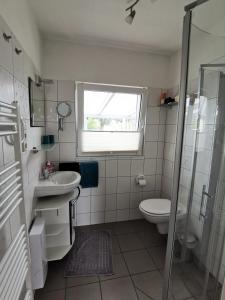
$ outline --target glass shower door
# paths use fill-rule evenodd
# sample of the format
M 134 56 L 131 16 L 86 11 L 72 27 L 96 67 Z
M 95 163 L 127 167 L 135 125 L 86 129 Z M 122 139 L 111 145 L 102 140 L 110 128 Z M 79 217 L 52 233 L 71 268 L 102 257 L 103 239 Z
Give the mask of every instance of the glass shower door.
M 188 87 L 189 91 L 186 101 L 185 125 L 182 155 L 181 170 L 179 188 L 178 205 L 182 205 L 186 207 L 186 216 L 182 219 L 177 218 L 176 225 L 176 237 L 173 255 L 173 261 L 169 294 L 171 299 L 185 299 L 193 297 L 196 299 L 219 299 L 220 291 L 223 275 L 221 272 L 221 258 L 223 246 L 224 230 L 224 226 L 221 226 L 221 219 L 224 196 L 224 179 L 225 169 L 224 165 L 225 105 L 225 76 L 223 70 L 225 71 L 225 65 L 202 65 L 200 69 L 199 84 L 199 93 L 197 94 L 193 89 L 197 85 L 195 81 L 190 82 Z
M 225 4 L 225 2 L 215 0 L 208 2 L 197 7 L 193 6 L 195 12 L 193 20 L 191 11 L 187 12 L 184 23 L 186 30 L 183 43 L 184 61 L 188 67 L 183 69 L 181 87 L 181 97 L 184 101 L 184 123 L 182 117 L 183 111 L 182 106 L 179 107 L 180 117 L 176 150 L 175 176 L 172 201 L 178 199 L 172 203 L 172 210 L 166 262 L 165 273 L 165 285 L 163 299 L 184 300 L 182 299 L 211 300 L 220 299 L 221 285 L 224 279 L 225 261 L 224 247 L 225 215 L 225 161 L 224 157 L 225 149 L 225 45 L 225 37 L 217 36 L 200 29 L 193 23 L 197 20 L 205 21 L 206 26 L 205 16 L 221 10 L 217 3 Z M 179 218 L 179 205 L 186 207 L 186 214 L 184 218 Z M 181 162 L 177 159 L 180 155 L 180 148 L 181 144 Z

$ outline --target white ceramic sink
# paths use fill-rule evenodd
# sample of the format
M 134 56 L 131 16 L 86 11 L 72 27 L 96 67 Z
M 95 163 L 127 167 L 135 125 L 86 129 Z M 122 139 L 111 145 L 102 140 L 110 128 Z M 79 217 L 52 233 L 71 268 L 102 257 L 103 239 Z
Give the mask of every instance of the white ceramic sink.
M 40 180 L 35 188 L 35 195 L 38 197 L 43 197 L 57 195 L 65 194 L 71 192 L 73 189 L 79 185 L 81 178 L 80 174 L 76 172 L 70 171 L 58 171 L 51 175 L 50 175 L 48 179 L 42 179 Z

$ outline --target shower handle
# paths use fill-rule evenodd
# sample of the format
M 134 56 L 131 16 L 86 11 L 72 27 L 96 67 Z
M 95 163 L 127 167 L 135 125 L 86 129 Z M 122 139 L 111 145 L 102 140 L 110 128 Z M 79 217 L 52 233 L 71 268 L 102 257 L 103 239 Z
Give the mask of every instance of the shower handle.
M 205 202 L 204 200 L 206 195 L 207 199 L 210 198 L 211 200 L 212 196 L 206 192 L 206 185 L 203 185 L 202 191 L 201 202 L 200 207 L 199 220 L 202 218 L 200 217 L 205 218 L 206 216 L 205 212 L 204 214 L 203 211 L 203 209 Z

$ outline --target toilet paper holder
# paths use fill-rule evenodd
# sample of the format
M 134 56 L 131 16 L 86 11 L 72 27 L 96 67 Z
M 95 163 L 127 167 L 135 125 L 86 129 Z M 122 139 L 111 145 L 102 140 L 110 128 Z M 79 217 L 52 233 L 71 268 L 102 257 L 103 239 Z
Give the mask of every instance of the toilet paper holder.
M 146 180 L 144 175 L 142 174 L 138 174 L 140 175 L 137 175 L 136 179 L 136 183 L 141 186 L 146 186 Z

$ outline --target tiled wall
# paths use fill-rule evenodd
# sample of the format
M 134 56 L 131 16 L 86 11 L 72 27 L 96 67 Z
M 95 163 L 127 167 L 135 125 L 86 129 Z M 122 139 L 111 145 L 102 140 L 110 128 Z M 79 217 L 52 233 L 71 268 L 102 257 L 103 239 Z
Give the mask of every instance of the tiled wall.
M 76 149 L 75 106 L 75 85 L 74 81 L 54 81 L 54 84 L 46 85 L 45 89 L 46 105 L 46 134 L 55 134 L 57 143 L 54 150 L 47 153 L 47 158 L 52 161 L 57 162 L 89 159 L 94 160 L 98 160 L 100 172 L 99 177 L 99 184 L 98 188 L 82 189 L 81 194 L 76 206 L 77 216 L 76 221 L 77 225 L 82 225 L 126 220 L 140 218 L 138 206 L 141 200 L 152 197 L 160 197 L 163 159 L 166 112 L 165 108 L 158 107 L 161 89 L 149 89 L 148 107 L 146 117 L 146 126 L 144 152 L 143 156 L 124 157 L 122 156 L 110 156 L 83 158 L 76 156 Z M 61 101 L 65 101 L 69 102 L 72 108 L 72 115 L 65 119 L 63 132 L 58 132 L 56 109 L 57 103 Z M 138 174 L 144 174 L 148 184 L 142 188 L 136 184 L 135 179 Z
M 172 186 L 173 182 L 174 161 L 175 155 L 176 132 L 177 120 L 178 106 L 171 106 L 166 109 L 165 135 L 164 142 L 163 166 L 162 181 L 162 197 L 166 198 L 171 199 Z M 178 87 L 175 87 L 167 91 L 169 96 L 174 98 L 178 93 Z
M 23 166 L 25 201 L 27 224 L 29 226 L 32 216 L 34 187 L 39 175 L 41 164 L 45 157 L 44 153 L 40 152 L 34 155 L 30 150 L 32 147 L 40 145 L 40 138 L 43 130 L 40 128 L 30 128 L 28 90 L 28 76 L 34 77 L 35 70 L 31 61 L 17 41 L 5 23 L 0 18 L 0 101 L 11 103 L 15 100 L 19 102 L 21 114 L 25 122 L 27 136 L 28 150 L 24 152 L 22 157 L 23 161 Z M 0 252 L 4 250 L 8 245 L 13 235 L 17 232 L 17 228 L 20 221 L 19 210 L 16 210 L 10 220 L 0 232 Z M 8 144 L 3 136 L 0 140 L 0 169 L 14 161 L 14 147 Z M 3 37 L 3 32 L 4 32 L 13 37 L 7 42 Z M 15 52 L 15 47 L 23 51 L 18 55 Z

